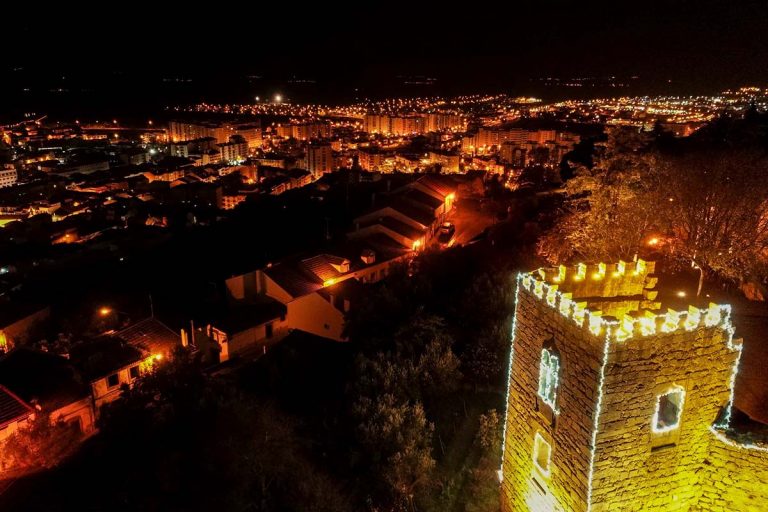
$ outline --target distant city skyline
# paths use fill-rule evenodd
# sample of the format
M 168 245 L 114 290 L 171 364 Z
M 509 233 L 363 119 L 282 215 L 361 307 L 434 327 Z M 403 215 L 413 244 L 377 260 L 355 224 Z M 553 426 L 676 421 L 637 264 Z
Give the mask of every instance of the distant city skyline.
M 304 8 L 293 15 L 277 4 L 233 12 L 241 23 L 200 23 L 202 15 L 195 11 L 180 13 L 158 24 L 161 13 L 140 8 L 109 15 L 100 23 L 76 7 L 54 8 L 28 16 L 18 15 L 7 29 L 6 37 L 14 49 L 0 67 L 0 89 L 11 111 L 34 109 L 65 113 L 68 106 L 119 113 L 199 101 L 242 102 L 258 95 L 284 94 L 286 99 L 301 102 L 342 102 L 367 97 L 486 93 L 534 94 L 551 100 L 609 95 L 614 90 L 602 80 L 599 87 L 553 87 L 545 78 L 615 77 L 632 86 L 616 89 L 616 94 L 712 94 L 731 87 L 768 84 L 768 43 L 762 32 L 768 24 L 768 11 L 761 2 L 644 2 L 642 9 L 628 4 L 600 6 L 548 1 L 531 6 L 510 6 L 463 15 L 452 10 L 410 6 L 406 9 L 363 7 L 347 11 L 316 7 Z

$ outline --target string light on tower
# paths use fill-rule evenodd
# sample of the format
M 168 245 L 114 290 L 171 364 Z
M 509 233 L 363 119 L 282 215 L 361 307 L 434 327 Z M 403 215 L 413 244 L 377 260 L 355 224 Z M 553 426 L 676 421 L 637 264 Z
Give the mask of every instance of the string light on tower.
M 529 274 L 524 275 L 519 272 L 516 279 L 515 300 L 515 305 L 513 315 L 510 342 L 510 353 L 508 362 L 507 383 L 505 397 L 505 408 L 502 435 L 502 440 L 501 461 L 498 473 L 499 482 L 503 482 L 503 465 L 506 446 L 506 441 L 507 421 L 509 405 L 509 399 L 512 376 L 512 372 L 514 357 L 514 350 L 515 338 L 517 330 L 517 313 L 519 304 L 521 284 Z

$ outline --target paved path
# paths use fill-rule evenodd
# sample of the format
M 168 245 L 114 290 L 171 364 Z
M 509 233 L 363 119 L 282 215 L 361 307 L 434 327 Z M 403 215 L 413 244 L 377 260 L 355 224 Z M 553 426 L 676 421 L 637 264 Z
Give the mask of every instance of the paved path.
M 449 221 L 453 222 L 456 227 L 456 232 L 454 238 L 454 245 L 465 244 L 481 233 L 488 227 L 496 223 L 495 215 L 490 211 L 490 203 L 482 204 L 478 199 L 460 199 L 457 203 L 456 207 L 449 217 Z

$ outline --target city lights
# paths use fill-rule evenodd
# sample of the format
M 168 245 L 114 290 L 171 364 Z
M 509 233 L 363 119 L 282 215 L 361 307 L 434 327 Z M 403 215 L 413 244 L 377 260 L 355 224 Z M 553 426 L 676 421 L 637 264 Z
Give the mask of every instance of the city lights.
M 66 17 L 38 5 L 3 24 L 13 61 L 4 68 L 0 134 L 0 502 L 47 511 L 72 502 L 84 510 L 118 509 L 425 510 L 530 512 L 687 511 L 768 511 L 768 351 L 761 346 L 768 328 L 768 77 L 764 41 L 768 10 L 670 2 L 648 15 L 641 4 L 543 6 L 535 2 L 517 6 L 386 6 L 375 13 L 256 4 L 231 10 L 178 8 L 167 14 L 122 6 L 102 20 L 90 6 L 70 7 Z

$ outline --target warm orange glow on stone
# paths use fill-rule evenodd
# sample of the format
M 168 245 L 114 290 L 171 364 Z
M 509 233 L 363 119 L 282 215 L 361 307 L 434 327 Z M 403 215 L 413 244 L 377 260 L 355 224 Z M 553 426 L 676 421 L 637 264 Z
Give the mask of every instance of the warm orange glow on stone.
M 637 260 L 631 269 L 617 263 L 611 279 L 591 279 L 603 269 L 598 265 L 578 265 L 565 270 L 575 278 L 558 282 L 561 269 L 553 268 L 519 275 L 509 372 L 502 469 L 502 510 L 506 512 L 644 510 L 659 512 L 675 509 L 711 511 L 738 510 L 762 510 L 768 501 L 768 445 L 729 434 L 729 419 L 742 345 L 734 337 L 730 305 L 710 304 L 707 308 L 663 309 L 657 300 L 655 263 Z M 550 411 L 537 395 L 540 385 L 541 366 L 532 364 L 547 347 L 553 347 L 565 368 L 557 387 L 562 390 L 558 411 Z M 550 443 L 551 464 L 535 467 L 537 431 Z M 643 468 L 641 477 L 632 469 Z

